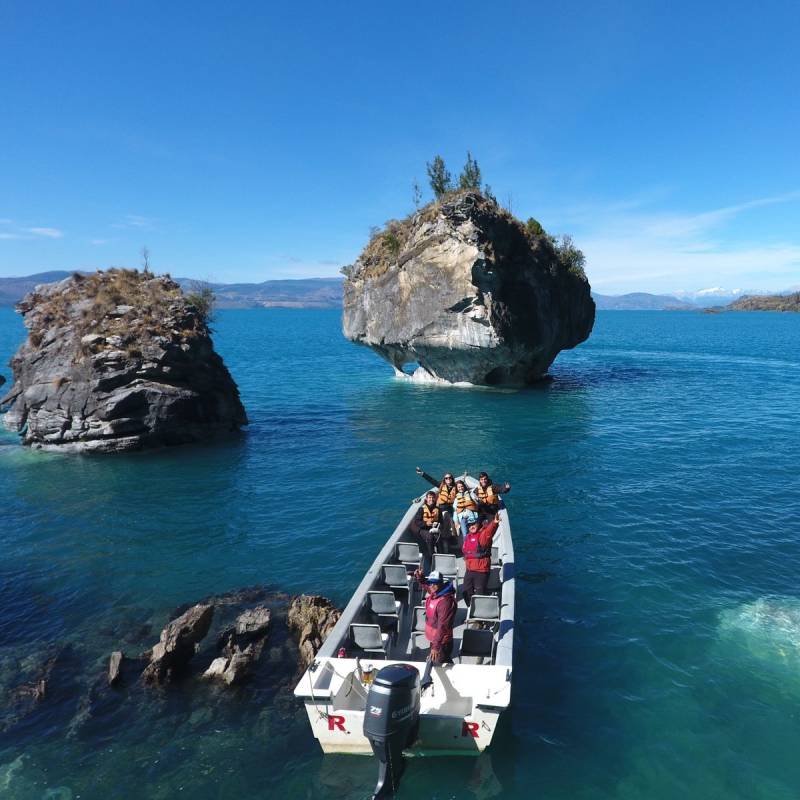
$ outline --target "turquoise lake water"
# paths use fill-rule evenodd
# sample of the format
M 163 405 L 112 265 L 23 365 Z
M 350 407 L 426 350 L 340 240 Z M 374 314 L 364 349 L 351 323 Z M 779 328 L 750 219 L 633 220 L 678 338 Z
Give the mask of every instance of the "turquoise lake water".
M 600 312 L 590 341 L 556 359 L 550 384 L 520 392 L 411 386 L 396 379 L 376 356 L 343 340 L 335 311 L 257 310 L 221 312 L 214 340 L 240 387 L 252 425 L 240 440 L 142 455 L 91 458 L 37 453 L 18 447 L 14 434 L 0 433 L 0 674 L 5 730 L 0 732 L 0 797 L 27 798 L 369 798 L 377 770 L 369 758 L 322 756 L 300 708 L 266 680 L 233 691 L 180 687 L 168 692 L 91 688 L 112 650 L 142 625 L 152 624 L 151 645 L 174 606 L 257 583 L 292 593 L 315 591 L 343 604 L 414 495 L 426 487 L 413 473 L 418 463 L 432 473 L 484 469 L 513 486 L 509 501 L 518 572 L 513 705 L 486 754 L 478 759 L 414 759 L 403 781 L 400 798 L 670 799 L 794 800 L 800 796 L 800 435 L 800 315 Z M 29 714 L 16 717 L 7 692 L 53 652 L 60 653 L 52 694 Z M 23 336 L 22 324 L 9 309 L 0 309 L 0 372 L 10 379 L 7 363 Z

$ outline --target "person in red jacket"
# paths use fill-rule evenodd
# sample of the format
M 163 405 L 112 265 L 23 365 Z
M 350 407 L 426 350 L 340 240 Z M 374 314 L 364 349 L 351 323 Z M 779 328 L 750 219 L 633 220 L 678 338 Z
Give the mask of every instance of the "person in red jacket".
M 415 571 L 415 578 L 426 589 L 425 610 L 426 624 L 425 631 L 426 637 L 430 643 L 430 658 L 432 663 L 437 664 L 450 663 L 453 646 L 453 630 L 457 604 L 455 586 L 438 571 L 434 571 L 425 578 L 422 570 Z
M 499 526 L 500 516 L 499 511 L 490 522 L 483 522 L 477 520 L 470 523 L 462 548 L 466 568 L 463 585 L 463 596 L 468 607 L 471 599 L 474 594 L 486 595 L 491 564 L 491 551 L 493 538 Z

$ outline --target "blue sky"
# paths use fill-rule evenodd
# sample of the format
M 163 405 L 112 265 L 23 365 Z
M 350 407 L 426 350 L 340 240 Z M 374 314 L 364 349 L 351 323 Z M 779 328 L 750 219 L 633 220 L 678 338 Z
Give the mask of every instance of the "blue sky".
M 411 180 L 425 184 L 425 163 L 440 152 L 456 174 L 470 148 L 498 198 L 523 218 L 533 214 L 553 233 L 569 232 L 586 254 L 589 278 L 597 292 L 700 290 L 708 287 L 781 289 L 800 284 L 800 11 L 796 3 L 508 2 L 235 4 L 118 2 L 0 3 L 0 277 L 46 270 L 138 265 L 141 247 L 148 246 L 156 270 L 226 282 L 332 275 L 357 255 L 373 226 L 412 211 Z

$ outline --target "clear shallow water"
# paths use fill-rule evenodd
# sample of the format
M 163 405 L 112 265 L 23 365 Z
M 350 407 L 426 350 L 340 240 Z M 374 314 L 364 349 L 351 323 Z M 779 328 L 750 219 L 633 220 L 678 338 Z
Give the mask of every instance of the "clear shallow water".
M 276 310 L 222 312 L 215 341 L 239 384 L 252 424 L 241 441 L 111 459 L 31 453 L 0 433 L 0 687 L 5 692 L 39 659 L 61 646 L 53 697 L 0 736 L 0 796 L 14 798 L 192 797 L 196 798 L 317 797 L 367 798 L 376 774 L 370 759 L 322 757 L 300 711 L 266 680 L 232 694 L 190 687 L 166 694 L 93 690 L 85 675 L 102 674 L 108 653 L 149 622 L 151 644 L 173 606 L 239 587 L 265 583 L 287 592 L 317 591 L 343 604 L 412 497 L 424 488 L 412 471 L 419 462 L 431 472 L 484 468 L 513 484 L 510 505 L 519 572 L 513 707 L 488 754 L 478 760 L 416 759 L 404 779 L 401 797 L 687 798 L 797 798 L 800 790 L 800 622 L 797 398 L 800 394 L 800 315 L 600 312 L 591 341 L 559 357 L 546 387 L 513 393 L 413 386 L 396 381 L 376 356 L 341 340 L 336 312 Z M 1 373 L 23 334 L 18 317 L 0 308 Z

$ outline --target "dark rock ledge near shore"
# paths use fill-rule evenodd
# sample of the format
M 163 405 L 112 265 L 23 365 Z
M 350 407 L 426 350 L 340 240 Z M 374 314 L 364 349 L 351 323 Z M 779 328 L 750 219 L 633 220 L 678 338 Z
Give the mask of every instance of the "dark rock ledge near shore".
M 471 189 L 450 194 L 403 220 L 393 220 L 374 235 L 354 264 L 344 268 L 343 331 L 347 338 L 371 348 L 394 367 L 398 376 L 415 365 L 414 380 L 485 385 L 524 385 L 541 379 L 560 350 L 576 346 L 590 336 L 596 310 L 582 265 L 583 255 L 567 239 L 559 242 L 534 225 L 525 225 L 491 199 Z
M 13 386 L 0 401 L 5 426 L 20 433 L 23 443 L 41 449 L 82 452 L 115 452 L 201 441 L 237 430 L 248 422 L 236 385 L 219 355 L 214 350 L 203 306 L 193 302 L 172 279 L 132 270 L 113 269 L 86 275 L 76 274 L 56 284 L 39 286 L 18 304 L 29 335 L 12 360 Z
M 75 640 L 49 644 L 40 652 L 27 651 L 17 660 L 18 670 L 0 662 L 0 735 L 10 735 L 34 715 L 42 713 L 56 714 L 51 722 L 70 738 L 103 719 L 113 718 L 123 706 L 136 715 L 159 717 L 158 696 L 173 687 L 183 695 L 191 692 L 192 704 L 210 708 L 256 697 L 259 703 L 295 709 L 291 692 L 296 681 L 342 614 L 328 599 L 315 595 L 291 596 L 263 587 L 252 587 L 206 598 L 173 611 L 154 645 L 144 650 L 154 639 L 152 626 L 125 617 L 111 628 L 78 634 Z M 103 658 L 96 652 L 99 642 L 111 644 Z M 246 684 L 246 694 L 233 694 L 235 687 Z M 90 635 L 91 647 L 83 641 Z

